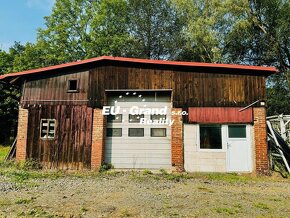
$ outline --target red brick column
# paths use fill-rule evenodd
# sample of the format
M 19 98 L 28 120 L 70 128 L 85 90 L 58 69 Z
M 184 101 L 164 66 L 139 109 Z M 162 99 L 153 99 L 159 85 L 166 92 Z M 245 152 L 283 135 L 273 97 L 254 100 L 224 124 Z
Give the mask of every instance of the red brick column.
M 16 149 L 16 160 L 19 161 L 25 161 L 26 157 L 26 150 L 27 140 L 28 122 L 28 110 L 23 108 L 19 107 L 18 124 L 17 138 Z
M 183 127 L 182 114 L 181 116 L 182 109 L 180 108 L 172 108 L 172 115 L 171 119 L 174 121 L 172 126 L 171 127 L 171 150 L 172 166 L 176 167 L 176 170 L 181 171 L 185 170 L 184 169 L 183 152 Z M 180 115 L 175 115 L 173 114 L 178 114 L 176 113 L 180 113 Z
M 268 174 L 269 170 L 268 160 L 267 139 L 266 118 L 266 109 L 263 107 L 255 107 L 257 108 L 253 108 L 254 116 L 254 132 L 255 150 L 256 168 L 256 172 L 259 174 Z
M 104 115 L 102 115 L 102 109 L 94 109 L 93 114 L 93 125 L 92 140 L 91 159 L 91 169 L 99 169 L 102 164 L 104 160 L 105 139 L 105 132 L 106 120 Z

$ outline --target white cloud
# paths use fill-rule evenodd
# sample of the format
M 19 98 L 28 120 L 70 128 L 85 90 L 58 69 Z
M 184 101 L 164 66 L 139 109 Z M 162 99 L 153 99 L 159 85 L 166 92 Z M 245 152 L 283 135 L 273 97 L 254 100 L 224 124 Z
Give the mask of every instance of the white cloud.
M 26 5 L 30 8 L 35 8 L 43 10 L 48 10 L 50 11 L 55 2 L 55 0 L 26 0 Z

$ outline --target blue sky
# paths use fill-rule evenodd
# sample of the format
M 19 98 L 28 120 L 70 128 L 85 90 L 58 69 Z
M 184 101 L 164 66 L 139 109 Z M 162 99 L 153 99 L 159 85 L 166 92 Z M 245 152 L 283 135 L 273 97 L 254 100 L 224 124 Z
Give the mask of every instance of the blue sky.
M 50 15 L 51 11 L 53 5 L 55 0 L 0 0 L 0 49 L 7 50 L 10 46 L 14 44 L 14 41 L 20 41 L 23 45 L 27 42 L 35 42 L 37 33 L 37 28 L 44 27 L 44 21 L 43 17 Z

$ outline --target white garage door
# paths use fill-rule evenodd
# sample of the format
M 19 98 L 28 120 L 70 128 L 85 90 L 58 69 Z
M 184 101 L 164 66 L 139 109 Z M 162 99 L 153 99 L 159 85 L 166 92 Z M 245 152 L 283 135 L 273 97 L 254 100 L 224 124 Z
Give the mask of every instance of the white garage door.
M 158 120 L 171 119 L 171 109 L 170 96 L 164 97 L 165 96 L 155 97 L 159 94 L 155 92 L 144 93 L 140 94 L 140 92 L 128 91 L 116 97 L 116 93 L 112 96 L 108 98 L 110 105 L 121 106 L 118 115 L 112 116 L 108 116 L 107 123 L 107 134 L 105 146 L 105 163 L 111 163 L 116 168 L 149 168 L 147 169 L 167 168 L 171 168 L 171 127 L 168 125 L 158 124 L 141 124 L 139 119 L 144 118 L 148 121 L 153 120 Z M 130 115 L 130 110 L 134 106 L 140 108 L 162 108 L 167 107 L 167 115 L 152 115 L 144 113 L 137 115 Z

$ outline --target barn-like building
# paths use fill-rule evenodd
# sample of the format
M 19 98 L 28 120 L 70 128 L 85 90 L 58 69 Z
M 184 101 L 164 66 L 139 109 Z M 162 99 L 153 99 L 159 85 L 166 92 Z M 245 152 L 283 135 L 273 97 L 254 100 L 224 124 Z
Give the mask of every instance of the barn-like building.
M 0 78 L 4 82 L 22 86 L 22 95 L 19 106 L 18 130 L 16 148 L 16 160 L 35 159 L 48 168 L 75 169 L 87 168 L 98 169 L 103 163 L 112 164 L 115 168 L 150 169 L 168 169 L 185 170 L 191 172 L 248 172 L 267 173 L 268 167 L 266 124 L 265 78 L 278 71 L 274 68 L 268 67 L 190 62 L 179 62 L 103 56 L 86 60 L 3 75 Z

